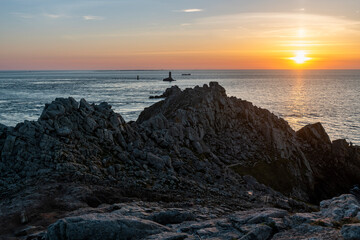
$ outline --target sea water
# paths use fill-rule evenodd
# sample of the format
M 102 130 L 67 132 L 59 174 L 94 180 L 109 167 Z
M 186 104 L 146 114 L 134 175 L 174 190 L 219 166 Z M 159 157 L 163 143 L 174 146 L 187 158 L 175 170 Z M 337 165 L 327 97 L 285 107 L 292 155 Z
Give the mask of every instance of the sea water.
M 321 122 L 332 140 L 344 138 L 360 146 L 360 70 L 182 70 L 172 71 L 172 75 L 177 81 L 169 83 L 161 80 L 168 76 L 168 71 L 139 71 L 0 71 L 0 123 L 11 127 L 25 120 L 35 120 L 39 118 L 45 103 L 49 103 L 56 98 L 72 96 L 77 100 L 84 98 L 89 102 L 101 103 L 105 101 L 112 105 L 114 110 L 122 115 L 126 121 L 135 120 L 143 109 L 160 100 L 148 98 L 152 95 L 159 95 L 167 88 L 177 84 L 181 89 L 207 84 L 211 81 L 217 81 L 225 88 L 228 95 L 252 102 L 256 106 L 267 109 L 287 121 L 295 131 L 310 123 Z M 192 74 L 185 76 L 181 74 Z

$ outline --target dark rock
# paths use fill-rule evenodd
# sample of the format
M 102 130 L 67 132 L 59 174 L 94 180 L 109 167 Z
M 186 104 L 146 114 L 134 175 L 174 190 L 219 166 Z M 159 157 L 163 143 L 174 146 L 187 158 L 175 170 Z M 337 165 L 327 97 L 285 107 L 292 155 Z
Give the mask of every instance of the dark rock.
M 44 228 L 40 226 L 29 226 L 27 227 L 26 227 L 17 231 L 14 235 L 18 237 L 22 236 L 26 236 L 34 234 L 39 232 L 43 232 L 44 230 Z
M 151 99 L 164 98 L 170 97 L 169 96 L 181 93 L 181 91 L 179 87 L 177 86 L 172 86 L 171 88 L 167 88 L 163 94 L 161 95 L 152 96 L 148 97 Z
M 2 148 L 2 155 L 11 155 L 11 154 L 13 151 L 14 145 L 16 140 L 16 136 L 8 135 L 6 138 Z
M 72 132 L 72 130 L 67 127 L 62 127 L 64 128 L 57 128 L 56 131 L 59 136 L 64 137 L 70 135 Z
M 338 230 L 332 228 L 315 225 L 306 224 L 302 224 L 302 225 L 297 226 L 292 229 L 278 233 L 277 233 L 273 236 L 272 240 L 286 240 L 290 239 L 294 240 L 313 239 L 331 240 L 338 239 L 342 239 L 342 238 Z
M 6 130 L 7 128 L 7 126 L 3 124 L 0 123 L 0 133 Z
M 86 239 L 103 240 L 110 239 L 108 240 L 117 239 L 137 239 L 156 234 L 166 231 L 170 231 L 170 229 L 156 223 L 134 217 L 123 216 L 119 213 L 113 212 L 114 213 L 102 214 L 91 214 L 75 217 L 71 217 L 59 220 L 48 228 L 46 239 L 52 240 L 71 239 Z
M 239 239 L 242 240 L 266 240 L 271 238 L 271 235 L 273 231 L 271 227 L 264 225 L 256 225 L 253 229 L 244 236 Z
M 46 105 L 40 118 L 40 119 L 44 120 L 49 119 L 53 119 L 61 116 L 72 111 L 77 109 L 78 107 L 78 103 L 71 97 L 70 97 L 66 99 L 64 98 L 58 98 L 50 104 L 46 104 Z
M 342 158 L 347 156 L 349 151 L 348 152 L 349 147 L 349 143 L 344 139 L 341 139 L 333 141 L 332 146 L 332 153 L 337 157 L 342 157 Z
M 360 223 L 356 223 L 358 224 L 350 224 L 344 225 L 341 229 L 341 233 L 342 237 L 346 240 L 360 240 Z
M 23 225 L 24 224 L 28 223 L 29 219 L 28 220 L 28 216 L 26 212 L 27 211 L 21 211 L 20 216 L 20 221 Z
M 86 111 L 86 112 L 90 112 L 90 113 L 94 111 L 94 107 L 88 103 L 87 102 L 86 100 L 82 98 L 80 101 L 80 109 L 82 109 Z
M 328 200 L 324 200 L 320 203 L 321 213 L 323 217 L 328 217 L 333 219 L 336 221 L 340 221 L 345 218 L 354 217 L 357 215 L 360 210 L 360 205 L 359 203 L 353 195 L 349 194 L 345 194 Z
M 284 210 L 276 209 L 266 209 L 262 211 L 261 212 L 254 215 L 246 222 L 249 224 L 257 224 L 265 222 L 269 222 L 269 219 L 272 218 L 282 218 L 288 215 L 288 212 Z
M 161 212 L 157 213 L 150 216 L 150 219 L 155 222 L 165 225 L 170 224 L 176 224 L 181 223 L 185 221 L 190 221 L 195 220 L 195 215 L 190 212 L 184 212 L 177 210 L 167 210 L 169 211 Z
M 155 234 L 157 235 L 152 235 L 146 238 L 146 240 L 182 240 L 190 238 L 188 237 L 190 236 L 184 233 L 164 232 L 166 233 Z
M 311 124 L 306 126 L 302 128 L 296 132 L 297 137 L 298 137 L 310 144 L 313 148 L 319 148 L 325 145 L 329 146 L 331 143 L 330 138 L 321 124 L 322 123 L 314 123 L 316 124 Z
M 152 153 L 148 152 L 150 153 L 147 153 L 147 160 L 148 164 L 149 164 L 155 168 L 159 170 L 160 170 L 164 169 L 166 165 L 165 161 L 161 158 L 157 156 Z
M 350 193 L 354 195 L 359 202 L 360 202 L 360 189 L 359 185 L 355 185 L 350 189 Z

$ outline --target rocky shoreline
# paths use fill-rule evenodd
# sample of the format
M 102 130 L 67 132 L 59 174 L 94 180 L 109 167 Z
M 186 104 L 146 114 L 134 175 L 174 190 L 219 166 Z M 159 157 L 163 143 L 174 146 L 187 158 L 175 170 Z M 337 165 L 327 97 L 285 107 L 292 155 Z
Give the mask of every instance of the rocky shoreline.
M 165 99 L 144 110 L 136 122 L 126 123 L 120 115 L 112 111 L 109 103 L 89 104 L 82 98 L 79 103 L 72 98 L 60 98 L 46 105 L 38 121 L 20 123 L 15 127 L 8 127 L 0 124 L 0 236 L 5 239 L 309 239 L 360 239 L 360 204 L 353 194 L 341 195 L 348 192 L 353 185 L 360 183 L 360 147 L 350 145 L 344 140 L 331 141 L 320 123 L 309 125 L 296 132 L 290 128 L 287 122 L 266 110 L 254 106 L 249 102 L 226 95 L 225 89 L 213 81 L 209 85 L 182 90 L 175 86 L 164 92 Z

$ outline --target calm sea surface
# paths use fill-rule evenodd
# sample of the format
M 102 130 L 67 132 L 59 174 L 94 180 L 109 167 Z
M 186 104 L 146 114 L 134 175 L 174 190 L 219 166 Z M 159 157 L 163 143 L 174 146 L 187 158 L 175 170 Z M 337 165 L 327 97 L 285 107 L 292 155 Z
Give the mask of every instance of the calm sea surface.
M 27 120 L 36 120 L 40 115 L 45 103 L 49 103 L 56 98 L 72 96 L 77 100 L 84 98 L 89 102 L 99 103 L 105 101 L 111 104 L 114 110 L 122 115 L 127 121 L 136 120 L 140 112 L 146 107 L 158 100 L 149 99 L 149 95 L 160 95 L 168 86 L 177 85 L 182 89 L 215 81 L 224 86 L 229 96 L 234 96 L 251 102 L 258 107 L 265 108 L 288 121 L 291 126 L 296 130 L 310 123 L 321 122 L 330 136 L 332 140 L 344 138 L 360 146 L 360 70 L 309 70 L 305 71 L 275 70 L 184 70 L 182 71 L 173 71 L 173 77 L 178 81 L 171 83 L 163 82 L 162 78 L 167 77 L 168 71 L 0 71 L 0 123 L 10 126 L 14 126 L 18 123 Z M 182 76 L 181 73 L 191 73 L 191 76 Z M 138 74 L 141 80 L 135 79 Z

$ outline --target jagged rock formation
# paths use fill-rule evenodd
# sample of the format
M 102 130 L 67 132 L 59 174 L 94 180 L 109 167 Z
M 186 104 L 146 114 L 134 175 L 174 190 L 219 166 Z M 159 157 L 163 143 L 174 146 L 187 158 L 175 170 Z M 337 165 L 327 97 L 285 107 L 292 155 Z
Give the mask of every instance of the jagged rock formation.
M 178 86 L 174 86 L 170 88 L 167 88 L 165 91 L 165 92 L 160 95 L 151 96 L 148 98 L 152 99 L 161 98 L 165 98 L 170 96 L 181 92 L 180 88 Z
M 0 206 L 1 212 L 0 223 L 8 222 L 2 231 L 6 233 L 18 226 L 19 215 L 22 222 L 34 222 L 46 226 L 70 212 L 80 208 L 125 202 L 134 198 L 147 201 L 188 202 L 218 207 L 222 204 L 233 211 L 259 207 L 275 207 L 293 211 L 310 210 L 307 205 L 291 198 L 314 202 L 348 191 L 351 185 L 360 182 L 358 172 L 360 165 L 359 148 L 340 140 L 331 143 L 321 124 L 309 125 L 295 133 L 284 120 L 246 101 L 226 96 L 224 88 L 215 83 L 181 91 L 177 86 L 165 91 L 165 99 L 144 110 L 136 122 L 126 123 L 120 115 L 113 112 L 107 103 L 91 104 L 82 99 L 79 103 L 72 98 L 58 99 L 47 105 L 38 121 L 20 123 L 14 128 L 0 125 Z M 124 219 L 111 224 L 116 228 L 132 220 Z M 155 225 L 143 223 L 152 229 Z M 268 229 L 271 237 L 274 232 Z M 39 215 L 46 216 L 39 220 Z
M 315 177 L 314 188 L 315 190 L 312 196 L 315 200 L 323 199 L 341 194 L 347 189 L 349 189 L 352 185 L 360 183 L 360 147 L 356 146 L 351 146 L 344 139 L 336 140 L 331 142 L 323 127 L 322 127 L 320 123 L 310 125 L 306 126 L 299 130 L 296 134 L 301 143 L 302 149 L 310 163 Z
M 320 123 L 309 125 L 295 133 L 284 120 L 277 117 L 266 110 L 255 107 L 249 102 L 234 98 L 227 97 L 223 88 L 215 83 L 211 83 L 209 88 L 206 84 L 203 88 L 197 87 L 180 91 L 173 87 L 166 99 L 144 110 L 141 114 L 137 122 L 141 130 L 151 130 L 152 135 L 163 135 L 171 148 L 177 149 L 181 146 L 191 147 L 196 154 L 204 156 L 212 161 L 218 161 L 242 175 L 249 174 L 255 177 L 259 181 L 285 194 L 301 199 L 316 202 L 323 199 L 337 195 L 349 190 L 352 185 L 360 182 L 359 168 L 360 164 L 360 147 L 349 146 L 345 140 L 337 140 L 332 143 L 324 129 Z
M 284 120 L 277 117 L 266 110 L 255 107 L 249 102 L 234 98 L 228 98 L 225 93 L 225 89 L 216 83 L 210 83 L 209 88 L 206 84 L 203 88 L 197 87 L 193 89 L 187 89 L 182 92 L 176 91 L 164 101 L 157 103 L 146 109 L 141 113 L 137 122 L 141 131 L 150 131 L 153 136 L 162 136 L 168 146 L 176 151 L 183 146 L 193 150 L 194 154 L 192 161 L 200 156 L 211 162 L 217 162 L 243 175 L 250 174 L 262 182 L 282 192 L 301 199 L 308 200 L 308 193 L 313 192 L 313 174 L 309 163 L 300 149 L 295 133 Z

